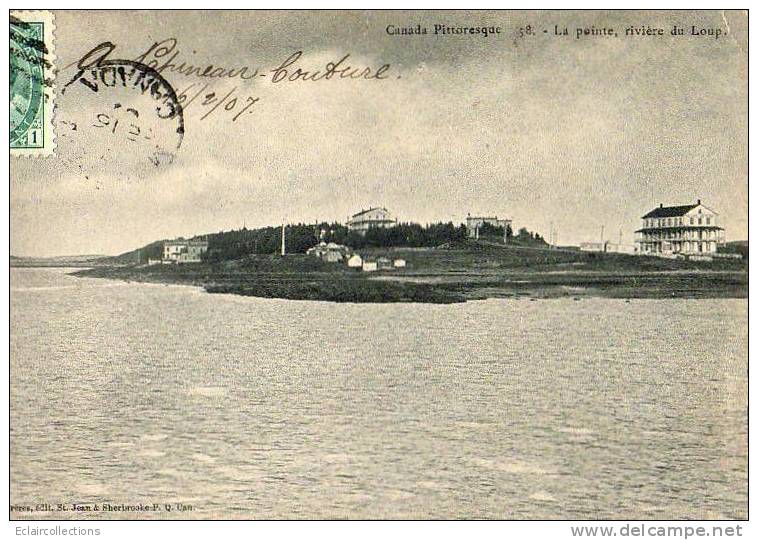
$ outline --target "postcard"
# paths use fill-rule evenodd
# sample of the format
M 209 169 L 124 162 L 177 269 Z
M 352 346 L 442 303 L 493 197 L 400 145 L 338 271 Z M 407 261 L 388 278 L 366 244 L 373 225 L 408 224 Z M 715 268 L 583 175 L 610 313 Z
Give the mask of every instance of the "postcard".
M 524 520 L 746 520 L 748 511 L 748 16 L 746 11 L 258 11 L 12 10 L 10 20 L 10 520 L 286 520 L 299 519 Z

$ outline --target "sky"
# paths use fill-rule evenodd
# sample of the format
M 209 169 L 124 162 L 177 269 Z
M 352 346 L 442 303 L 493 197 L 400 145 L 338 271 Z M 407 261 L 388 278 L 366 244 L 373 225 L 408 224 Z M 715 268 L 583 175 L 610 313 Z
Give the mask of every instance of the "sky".
M 368 206 L 386 206 L 400 221 L 461 223 L 468 213 L 496 215 L 548 237 L 551 225 L 561 245 L 607 238 L 631 244 L 641 216 L 656 206 L 701 202 L 718 213 L 728 240 L 747 239 L 747 16 L 739 12 L 287 12 L 56 12 L 55 17 L 55 91 L 56 155 L 44 158 L 11 158 L 11 254 L 21 256 L 118 254 L 160 239 L 289 222 L 342 221 Z M 176 63 L 260 71 L 252 80 L 210 78 L 163 69 L 162 76 L 187 103 L 181 144 L 173 121 L 158 119 L 152 99 L 129 88 L 104 88 L 95 93 L 73 79 L 79 59 L 101 42 L 116 45 L 108 58 L 133 60 L 168 38 L 175 38 Z M 389 63 L 382 80 L 272 81 L 270 72 L 298 50 L 303 54 L 290 69 L 319 70 L 349 54 L 343 65 L 377 68 Z M 630 26 L 665 28 L 665 36 L 575 37 L 575 28 L 613 28 L 620 33 Z M 434 25 L 501 27 L 500 35 L 432 35 Z M 722 36 L 670 36 L 671 26 L 722 29 Z M 139 131 L 152 139 L 128 141 L 128 107 L 139 112 Z M 428 28 L 427 36 L 389 35 L 386 26 Z M 230 97 L 216 108 L 202 104 L 209 93 Z M 148 160 L 156 144 L 164 152 L 157 166 Z M 521 39 L 518 30 L 529 25 L 536 33 Z M 257 101 L 234 121 L 248 97 Z M 555 26 L 571 33 L 566 37 L 553 35 Z

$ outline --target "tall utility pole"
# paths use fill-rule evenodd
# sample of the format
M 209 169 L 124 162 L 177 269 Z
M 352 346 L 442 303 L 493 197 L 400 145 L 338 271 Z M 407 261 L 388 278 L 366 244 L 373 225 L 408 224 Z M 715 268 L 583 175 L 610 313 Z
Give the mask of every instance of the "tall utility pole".
M 622 243 L 622 229 L 619 229 L 619 245 L 623 244 Z
M 284 256 L 286 255 L 285 231 L 285 221 L 283 220 L 281 231 L 281 255 Z
M 551 247 L 555 247 L 554 242 L 554 234 L 553 223 L 551 220 L 549 230 L 549 242 Z
M 602 244 L 603 243 L 604 235 L 604 225 L 601 225 L 600 243 Z

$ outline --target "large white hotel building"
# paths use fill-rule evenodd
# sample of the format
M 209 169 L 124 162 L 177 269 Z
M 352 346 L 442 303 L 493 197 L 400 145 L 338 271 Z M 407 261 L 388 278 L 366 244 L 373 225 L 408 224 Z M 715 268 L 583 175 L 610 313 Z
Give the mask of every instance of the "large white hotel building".
M 642 228 L 635 232 L 638 253 L 645 254 L 684 254 L 715 253 L 718 246 L 724 244 L 724 229 L 718 225 L 718 214 L 698 201 L 694 204 L 667 207 L 662 204 L 642 217 Z

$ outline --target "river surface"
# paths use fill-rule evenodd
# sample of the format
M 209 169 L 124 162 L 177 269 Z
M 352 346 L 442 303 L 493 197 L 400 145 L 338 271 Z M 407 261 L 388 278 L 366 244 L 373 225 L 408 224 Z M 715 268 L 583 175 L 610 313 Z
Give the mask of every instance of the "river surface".
M 11 269 L 11 505 L 41 505 L 37 512 L 11 512 L 16 518 L 454 518 L 563 519 L 746 518 L 747 510 L 747 300 L 499 299 L 452 305 L 393 304 L 355 305 L 211 295 L 192 287 L 128 283 L 68 276 L 71 269 Z M 102 504 L 151 506 L 148 512 L 102 511 Z M 90 504 L 90 511 L 57 511 L 57 504 Z

